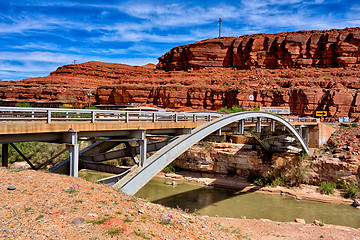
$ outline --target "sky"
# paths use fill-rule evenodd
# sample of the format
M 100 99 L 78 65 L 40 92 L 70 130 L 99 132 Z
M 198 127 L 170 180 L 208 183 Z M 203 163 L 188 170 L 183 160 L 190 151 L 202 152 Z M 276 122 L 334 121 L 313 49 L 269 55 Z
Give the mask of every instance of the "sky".
M 348 0 L 335 0 L 331 1 L 319 0 L 248 0 L 226 1 L 217 0 L 197 1 L 174 1 L 170 0 L 158 1 L 128 1 L 108 0 L 104 1 L 86 0 L 0 0 L 0 80 L 17 80 L 26 78 L 46 76 L 58 67 L 68 64 L 96 61 L 134 65 L 144 65 L 148 63 L 158 64 L 158 58 L 175 46 L 182 45 L 205 39 L 219 37 L 218 19 L 222 17 L 222 36 L 238 36 L 257 33 L 269 33 L 304 30 L 320 30 L 360 26 L 360 1 Z

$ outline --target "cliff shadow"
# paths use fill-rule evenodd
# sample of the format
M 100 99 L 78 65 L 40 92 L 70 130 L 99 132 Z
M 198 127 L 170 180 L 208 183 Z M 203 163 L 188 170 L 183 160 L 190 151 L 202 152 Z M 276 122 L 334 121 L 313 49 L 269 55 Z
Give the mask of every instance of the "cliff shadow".
M 208 206 L 214 205 L 218 202 L 251 192 L 253 192 L 261 188 L 257 186 L 249 189 L 246 191 L 241 191 L 245 188 L 239 189 L 232 189 L 224 188 L 209 186 L 205 186 L 200 188 L 180 193 L 167 197 L 162 198 L 152 202 L 158 204 L 160 204 L 168 207 L 181 209 L 187 211 L 185 212 L 193 213 Z M 212 183 L 216 186 L 217 185 L 216 180 Z

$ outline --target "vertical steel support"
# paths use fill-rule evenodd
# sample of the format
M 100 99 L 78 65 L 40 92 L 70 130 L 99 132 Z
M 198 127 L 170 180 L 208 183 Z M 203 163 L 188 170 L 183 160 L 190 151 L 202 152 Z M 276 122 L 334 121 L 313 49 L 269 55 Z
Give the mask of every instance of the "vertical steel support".
M 47 123 L 51 123 L 51 111 L 49 110 L 47 110 Z
M 303 133 L 302 129 L 303 129 L 301 125 L 298 130 L 299 135 L 302 137 L 303 137 Z
M 244 130 L 245 120 L 243 119 L 241 120 L 239 120 L 238 125 L 239 131 L 238 132 L 242 135 L 244 135 Z
M 156 122 L 156 113 L 152 113 L 152 122 Z
M 140 166 L 144 167 L 146 162 L 147 146 L 146 131 L 144 130 L 143 129 L 140 133 L 139 147 L 140 153 Z
M 193 122 L 196 122 L 197 120 L 197 115 L 195 114 L 193 114 Z
M 94 123 L 96 118 L 96 115 L 94 111 L 92 111 L 91 114 L 91 123 Z
M 222 133 L 222 129 L 221 128 L 217 130 L 217 133 L 220 137 Z
M 309 144 L 309 129 L 310 128 L 306 127 L 302 130 L 304 130 L 304 136 L 303 136 L 306 146 L 310 145 Z
M 78 133 L 75 132 L 71 133 L 71 145 L 69 145 L 70 161 L 70 176 L 77 177 L 78 177 L 78 173 L 79 155 L 79 146 L 77 142 L 77 134 Z
M 261 133 L 261 117 L 257 117 L 256 127 L 256 131 L 257 133 Z
M 178 114 L 176 112 L 174 116 L 175 118 L 175 122 L 178 122 Z
M 8 167 L 8 145 L 10 144 L 2 144 L 2 166 L 4 167 Z
M 271 132 L 275 132 L 276 124 L 275 120 L 271 119 L 270 126 L 270 128 Z
M 143 167 L 144 166 L 146 161 L 147 147 L 147 140 L 146 138 L 144 139 L 139 141 L 140 153 L 140 165 Z
M 129 121 L 129 113 L 127 112 L 125 112 L 125 122 L 128 123 Z

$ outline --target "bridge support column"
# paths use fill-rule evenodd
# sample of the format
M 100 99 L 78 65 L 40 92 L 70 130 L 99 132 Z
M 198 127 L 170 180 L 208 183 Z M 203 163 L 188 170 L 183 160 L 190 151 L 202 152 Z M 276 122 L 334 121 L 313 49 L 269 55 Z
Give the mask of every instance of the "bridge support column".
M 271 120 L 270 125 L 270 131 L 275 132 L 276 125 L 275 124 L 275 120 Z
M 143 167 L 144 166 L 146 161 L 147 147 L 147 140 L 146 138 L 144 139 L 139 141 L 140 155 L 140 165 Z
M 309 129 L 310 128 L 306 127 L 304 129 L 304 138 L 303 136 L 306 146 L 310 145 L 309 144 Z
M 70 161 L 70 176 L 77 177 L 78 177 L 79 159 L 79 146 L 77 142 L 77 134 L 78 133 L 74 132 L 72 133 L 71 134 L 71 145 L 69 145 Z
M 8 145 L 10 144 L 2 144 L 2 166 L 4 167 L 8 167 L 8 155 L 9 157 L 8 149 Z
M 135 131 L 132 133 L 132 137 L 137 139 L 138 143 L 139 143 L 140 159 L 140 166 L 145 166 L 146 162 L 147 147 L 146 130 L 137 130 L 139 131 Z
M 257 133 L 261 133 L 261 117 L 257 117 L 256 126 L 256 131 Z
M 239 134 L 244 135 L 244 130 L 245 120 L 243 119 L 241 120 L 239 120 L 238 124 L 238 128 L 239 130 L 238 129 Z

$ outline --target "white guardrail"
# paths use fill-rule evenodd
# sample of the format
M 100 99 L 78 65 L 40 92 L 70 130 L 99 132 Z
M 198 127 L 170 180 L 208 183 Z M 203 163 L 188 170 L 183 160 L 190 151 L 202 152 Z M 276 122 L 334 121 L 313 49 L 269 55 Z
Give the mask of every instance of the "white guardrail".
M 125 122 L 136 121 L 150 121 L 154 122 L 161 121 L 209 121 L 223 116 L 223 114 L 212 112 L 184 112 L 180 113 L 168 112 L 139 111 L 109 110 L 79 109 L 46 108 L 11 107 L 0 107 L 0 121 L 45 121 L 50 124 L 53 121 L 88 121 L 92 122 L 99 121 L 121 121 Z
M 46 108 L 13 107 L 0 107 L 0 121 L 46 121 L 46 123 L 50 123 L 53 121 L 87 121 L 91 122 L 100 121 L 121 121 L 125 122 L 136 121 L 150 121 L 154 122 L 163 121 L 209 121 L 219 118 L 225 115 L 221 113 L 205 111 L 181 112 L 177 113 L 171 112 L 138 111 L 110 110 L 79 109 Z M 289 122 L 316 122 L 316 118 L 288 117 L 282 117 Z M 261 121 L 267 122 L 268 118 Z M 247 121 L 253 121 L 256 119 L 250 119 Z

